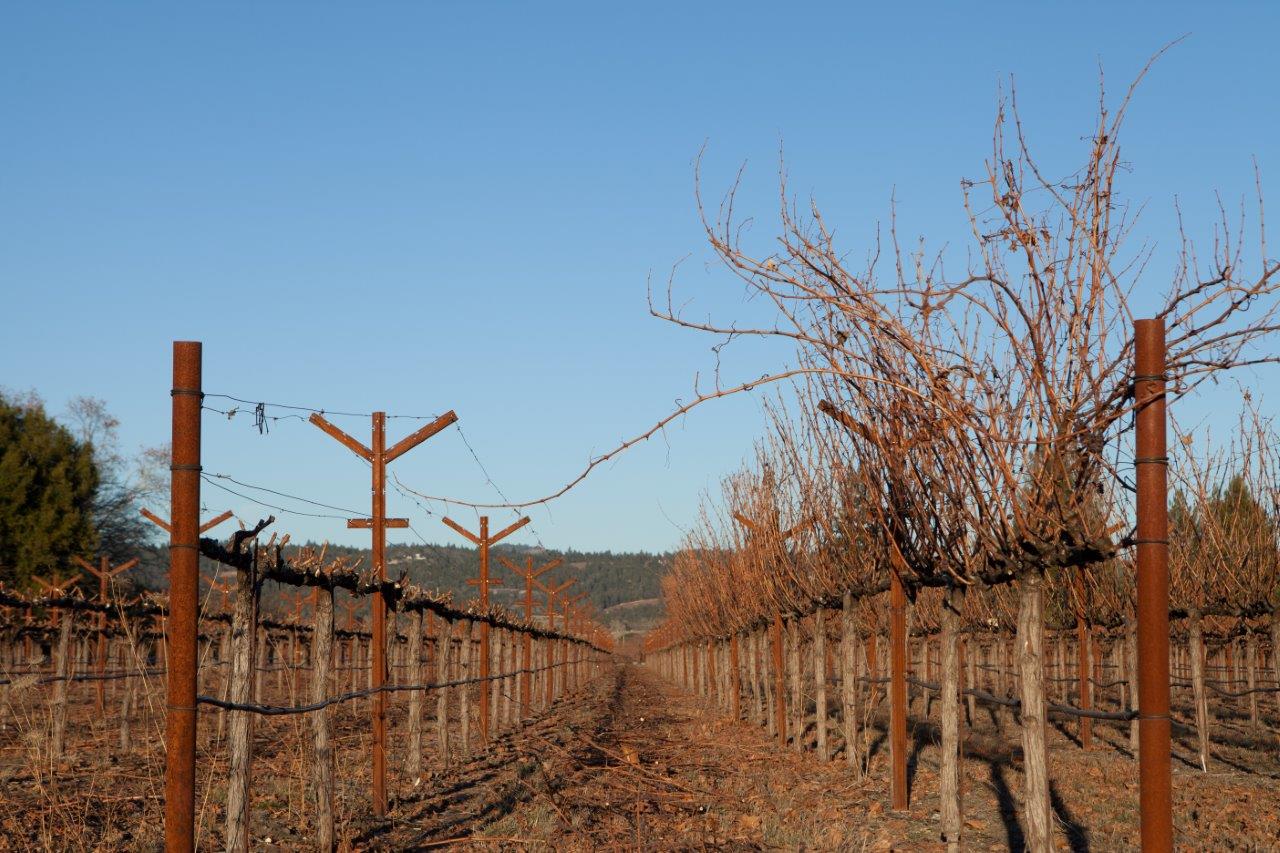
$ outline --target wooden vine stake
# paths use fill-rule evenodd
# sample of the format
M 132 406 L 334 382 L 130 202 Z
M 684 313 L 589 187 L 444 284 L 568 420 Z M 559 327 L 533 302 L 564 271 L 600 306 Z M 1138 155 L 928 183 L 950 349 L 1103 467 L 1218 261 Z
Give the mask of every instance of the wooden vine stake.
M 436 681 L 443 684 L 452 678 L 454 654 L 452 649 L 453 625 L 448 619 L 441 617 L 436 643 Z M 443 767 L 448 768 L 450 764 L 450 749 L 448 720 L 449 716 L 449 702 L 450 688 L 442 686 L 437 690 L 436 721 L 438 755 Z
M 406 773 L 412 785 L 417 786 L 421 781 L 422 735 L 422 709 L 424 697 L 422 691 L 414 690 L 410 692 L 408 707 L 408 750 L 406 758 Z M 414 685 L 423 683 L 423 671 L 422 650 L 424 629 L 423 625 L 424 617 L 421 609 L 411 613 L 409 617 L 408 653 L 409 661 L 409 682 Z
M 51 758 L 56 762 L 63 756 L 65 735 L 68 682 L 71 675 L 71 639 L 73 624 L 73 612 L 67 612 L 61 619 L 58 644 L 56 668 L 56 680 L 54 684 L 52 707 L 52 729 L 50 747 Z
M 312 772 L 316 809 L 314 818 L 317 846 L 321 851 L 332 851 L 335 847 L 334 814 L 333 806 L 334 792 L 334 769 L 333 751 L 330 742 L 330 711 L 326 708 L 310 714 L 314 749 Z M 334 605 L 333 590 L 316 587 L 313 601 L 312 670 L 310 685 L 310 699 L 313 704 L 323 701 L 329 684 L 330 666 L 333 653 Z
M 260 583 L 257 574 L 256 545 L 252 545 L 255 555 L 246 568 L 237 567 L 237 581 L 232 618 L 231 647 L 231 681 L 228 693 L 230 702 L 243 704 L 255 701 L 256 672 L 258 657 L 258 598 Z M 229 711 L 227 751 L 229 755 L 225 842 L 227 851 L 246 851 L 250 850 L 249 823 L 250 788 L 252 775 L 252 742 L 254 715 L 247 711 Z
M 959 686 L 960 664 L 957 658 L 957 624 L 960 618 L 961 593 L 953 586 L 948 586 L 942 606 L 940 622 L 941 634 L 941 698 L 940 705 L 941 727 L 941 753 L 939 787 L 941 806 L 942 837 L 949 853 L 958 853 L 961 847 L 962 819 L 963 815 L 960 782 L 960 717 Z

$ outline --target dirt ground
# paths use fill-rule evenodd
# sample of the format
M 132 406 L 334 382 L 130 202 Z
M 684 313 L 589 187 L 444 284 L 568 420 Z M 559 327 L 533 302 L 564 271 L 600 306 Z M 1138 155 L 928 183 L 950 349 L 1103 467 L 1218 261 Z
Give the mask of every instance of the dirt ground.
M 642 850 L 740 849 L 833 850 L 938 850 L 936 753 L 931 726 L 919 723 L 911 763 L 911 810 L 903 815 L 887 812 L 887 754 L 880 731 L 868 776 L 860 780 L 839 756 L 829 764 L 779 747 L 753 726 L 716 718 L 709 708 L 642 669 L 629 665 L 599 684 L 572 723 L 533 737 L 513 748 L 512 760 L 490 789 L 495 795 L 482 806 L 473 801 L 474 818 L 439 824 L 438 799 L 407 812 L 394 830 L 365 839 L 374 847 L 393 849 L 446 842 L 497 850 L 517 846 L 561 850 L 629 849 Z M 1221 736 L 1236 743 L 1218 747 L 1224 759 L 1204 773 L 1182 761 L 1175 761 L 1175 815 L 1180 850 L 1280 849 L 1280 801 L 1273 743 L 1263 754 L 1227 726 Z M 1055 730 L 1051 766 L 1060 849 L 1105 851 L 1137 849 L 1137 768 L 1126 749 L 1127 731 L 1098 725 L 1096 749 L 1080 751 L 1068 729 Z M 966 744 L 965 783 L 966 849 L 1021 850 L 1023 843 L 1018 817 L 1022 780 L 1014 727 L 980 711 Z M 1190 758 L 1190 742 L 1179 743 L 1180 758 Z
M 369 815 L 366 719 L 362 702 L 343 706 L 335 715 L 339 788 L 337 808 L 341 846 L 347 850 L 456 849 L 653 850 L 934 850 L 938 845 L 935 732 L 930 723 L 915 720 L 909 813 L 887 813 L 887 752 L 882 731 L 873 731 L 871 773 L 860 779 L 838 753 L 832 763 L 780 748 L 755 726 L 723 720 L 715 710 L 632 664 L 611 670 L 528 726 L 499 735 L 491 750 L 447 769 L 430 759 L 417 785 L 402 774 L 405 703 L 392 703 L 391 815 L 380 822 Z M 155 850 L 161 841 L 163 761 L 155 693 L 143 703 L 133 729 L 134 747 L 121 753 L 115 723 L 94 718 L 90 691 L 82 691 L 72 713 L 69 759 L 53 767 L 42 752 L 43 702 L 6 699 L 0 730 L 0 850 Z M 1228 718 L 1215 728 L 1215 759 L 1207 774 L 1191 764 L 1192 745 L 1185 731 L 1178 737 L 1174 769 L 1175 815 L 1180 850 L 1280 849 L 1280 771 L 1274 734 L 1250 735 L 1243 719 Z M 1071 723 L 1052 731 L 1051 775 L 1061 850 L 1137 850 L 1137 771 L 1120 726 L 1098 725 L 1094 750 L 1079 750 Z M 1020 850 L 1019 803 L 1022 783 L 1015 725 L 980 708 L 966 735 L 965 790 L 966 850 Z M 254 849 L 310 849 L 306 722 L 300 717 L 265 719 L 255 732 Z M 201 849 L 220 849 L 225 761 L 217 739 L 216 714 L 203 714 L 197 809 Z

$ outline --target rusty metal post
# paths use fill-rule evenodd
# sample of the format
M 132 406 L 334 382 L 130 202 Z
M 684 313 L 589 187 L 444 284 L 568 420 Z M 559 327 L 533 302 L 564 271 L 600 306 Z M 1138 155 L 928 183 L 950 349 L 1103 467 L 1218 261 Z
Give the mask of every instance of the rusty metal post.
M 545 680 L 546 688 L 546 707 L 550 709 L 555 697 L 555 680 L 556 670 L 555 651 L 559 645 L 559 641 L 548 637 L 545 644 L 547 649 L 547 657 L 544 663 L 547 667 Z M 544 591 L 547 597 L 546 608 L 546 615 L 549 631 L 553 633 L 556 629 L 556 598 L 576 582 L 577 578 L 573 578 L 555 587 L 548 587 L 535 580 L 536 584 Z
M 501 555 L 498 559 L 511 571 L 523 579 L 525 586 L 525 619 L 528 624 L 533 625 L 533 589 L 535 584 L 545 590 L 545 586 L 538 582 L 537 578 L 562 564 L 563 560 L 558 558 L 534 570 L 532 564 L 532 557 L 527 557 L 524 571 Z M 522 632 L 522 657 L 520 685 L 520 705 L 522 717 L 528 717 L 531 711 L 532 701 L 532 637 L 528 632 Z
M 906 720 L 907 698 L 906 669 L 907 658 L 906 611 L 905 590 L 897 571 L 892 571 L 891 579 L 890 641 L 891 645 L 890 704 L 891 792 L 891 808 L 896 811 L 902 811 L 908 808 L 906 760 L 907 756 Z
M 473 534 L 449 518 L 443 517 L 441 521 L 477 545 L 479 554 L 480 577 L 465 581 L 470 585 L 478 585 L 480 601 L 483 612 L 488 610 L 490 584 L 495 582 L 489 576 L 489 566 L 490 546 L 500 541 L 529 522 L 529 517 L 524 517 L 493 536 L 489 535 L 488 516 L 480 516 L 480 535 Z M 479 717 L 482 743 L 487 745 L 489 740 L 490 686 L 487 680 L 490 674 L 490 624 L 486 621 L 480 621 L 480 676 Z
M 1135 320 L 1135 362 L 1137 525 L 1136 533 L 1139 744 L 1141 835 L 1143 851 L 1172 851 L 1173 845 L 1171 786 L 1171 743 L 1168 604 L 1168 523 L 1165 373 L 1165 333 L 1163 319 Z
M 520 703 L 522 719 L 531 716 L 532 635 L 525 630 L 522 634 L 522 669 L 520 685 Z M 528 556 L 525 578 L 525 620 L 528 625 L 533 625 L 533 581 L 532 558 Z
M 197 658 L 197 631 L 202 383 L 202 343 L 185 341 L 173 343 L 171 498 L 169 641 L 166 728 L 165 811 L 165 844 L 167 853 L 194 851 Z
M 137 565 L 139 561 L 136 557 L 112 568 L 107 555 L 101 555 L 98 567 L 77 556 L 73 558 L 79 565 L 99 580 L 98 602 L 105 605 L 110 603 L 109 593 L 111 578 Z M 103 716 L 105 705 L 105 666 L 107 653 L 105 633 L 107 628 L 107 613 L 103 611 L 98 613 L 96 618 L 97 636 L 95 647 L 96 697 L 95 709 L 99 717 Z M 51 584 L 38 577 L 34 579 L 48 591 L 62 593 L 62 587 L 75 578 L 56 584 Z M 54 610 L 56 627 L 58 611 Z
M 370 529 L 372 533 L 372 559 L 374 576 L 380 581 L 385 581 L 385 545 L 387 528 L 408 528 L 408 519 L 386 517 L 385 482 L 386 465 L 456 421 L 457 415 L 450 411 L 388 448 L 385 443 L 385 412 L 372 413 L 372 447 L 367 447 L 316 413 L 310 414 L 309 421 L 370 464 L 371 468 L 372 513 L 370 518 L 348 520 L 347 527 L 351 529 Z M 372 696 L 373 738 L 373 763 L 372 796 L 375 815 L 381 817 L 386 814 L 385 747 L 386 694 L 382 689 L 386 679 L 386 602 L 380 591 L 373 596 L 371 611 L 372 625 L 370 687 L 378 691 Z
M 781 613 L 775 614 L 771 629 L 771 646 L 774 675 L 774 687 L 775 711 L 779 743 L 784 746 L 787 741 L 786 716 L 785 675 L 783 667 L 783 625 Z
M 480 625 L 480 665 L 479 718 L 481 741 L 483 745 L 489 744 L 490 686 L 488 680 L 490 676 L 490 624 L 483 620 Z M 480 567 L 479 582 L 480 604 L 483 612 L 487 613 L 489 602 L 489 516 L 480 516 L 480 529 L 479 559 Z
M 382 818 L 386 812 L 385 749 L 386 693 L 381 691 L 386 679 L 386 603 L 380 590 L 372 598 L 372 687 L 379 691 L 373 695 L 373 804 L 375 815 Z M 372 565 L 374 576 L 380 581 L 385 580 L 385 535 L 386 527 L 385 506 L 385 412 L 374 412 L 372 416 L 372 514 Z

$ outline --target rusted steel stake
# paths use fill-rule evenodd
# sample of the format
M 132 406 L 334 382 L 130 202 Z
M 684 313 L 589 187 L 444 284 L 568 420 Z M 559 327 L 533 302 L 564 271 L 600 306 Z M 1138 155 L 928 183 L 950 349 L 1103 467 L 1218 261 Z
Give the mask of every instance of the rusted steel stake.
M 525 632 L 522 638 L 522 657 L 521 664 L 522 670 L 520 684 L 520 711 L 522 720 L 531 717 L 531 679 L 532 657 L 532 634 Z M 533 624 L 533 594 L 532 557 L 527 559 L 524 617 L 527 624 Z
M 110 582 L 115 576 L 136 566 L 139 562 L 136 557 L 122 564 L 112 567 L 107 556 L 102 554 L 98 568 L 80 557 L 73 558 L 81 567 L 99 580 L 98 602 L 105 604 L 110 603 Z M 96 638 L 95 671 L 97 675 L 95 712 L 101 717 L 105 711 L 105 681 L 102 677 L 104 673 L 107 654 L 106 636 L 107 616 L 106 612 L 100 612 L 97 616 L 98 633 Z M 54 585 L 37 578 L 37 582 L 50 591 L 61 591 L 62 584 Z M 55 626 L 58 611 L 55 610 Z
M 891 808 L 896 811 L 908 810 L 906 713 L 907 705 L 906 666 L 907 654 L 906 619 L 906 599 L 904 587 L 897 572 L 893 571 L 891 575 L 891 586 L 890 641 L 891 645 L 890 702 L 891 790 Z
M 532 557 L 527 557 L 524 571 L 504 557 L 499 557 L 500 561 L 511 571 L 523 580 L 525 585 L 525 620 L 532 625 L 533 619 L 533 589 L 536 583 L 541 589 L 548 589 L 537 578 L 562 564 L 562 559 L 557 558 L 534 570 L 532 564 Z M 522 672 L 520 676 L 520 712 L 522 719 L 530 716 L 532 701 L 532 687 L 530 670 L 532 661 L 532 637 L 524 632 L 522 640 L 523 651 L 522 660 Z
M 472 533 L 445 516 L 441 521 L 477 545 L 479 554 L 480 577 L 465 581 L 470 585 L 478 586 L 481 609 L 487 611 L 489 604 L 489 591 L 491 583 L 497 582 L 489 576 L 490 547 L 503 539 L 529 522 L 529 517 L 523 517 L 516 522 L 490 537 L 487 516 L 480 516 L 480 535 Z M 482 743 L 487 744 L 489 740 L 491 691 L 486 680 L 490 673 L 490 625 L 486 622 L 480 622 L 480 663 L 479 718 Z
M 491 647 L 490 626 L 488 622 L 480 622 L 480 666 L 479 717 L 481 741 L 486 746 L 489 742 L 490 720 L 490 692 L 488 679 L 491 673 Z M 480 570 L 479 581 L 480 603 L 482 612 L 487 612 L 489 601 L 489 518 L 483 515 L 480 519 L 480 539 L 479 554 Z
M 385 413 L 376 411 L 373 415 L 372 442 L 372 566 L 376 579 L 385 580 L 386 505 L 385 500 Z M 386 814 L 385 752 L 386 692 L 378 692 L 373 698 L 373 802 L 375 814 L 380 817 Z M 384 685 L 386 677 L 386 603 L 380 591 L 372 598 L 372 661 L 373 687 L 379 688 Z
M 194 851 L 197 656 L 198 558 L 202 382 L 202 346 L 200 342 L 174 342 L 173 347 L 171 494 L 170 577 L 170 607 L 168 625 L 165 803 L 165 845 L 168 852 Z
M 1149 853 L 1173 850 L 1171 786 L 1171 745 L 1168 608 L 1169 604 L 1165 368 L 1165 331 L 1162 319 L 1134 321 L 1136 354 L 1135 363 L 1137 523 L 1137 617 L 1140 800 L 1142 849 Z
M 385 545 L 387 528 L 408 528 L 408 519 L 386 517 L 385 481 L 386 466 L 400 456 L 456 421 L 457 415 L 451 410 L 388 448 L 385 443 L 385 412 L 372 413 L 371 447 L 366 447 L 315 412 L 308 420 L 371 465 L 372 514 L 370 518 L 348 520 L 347 527 L 354 529 L 370 529 L 372 533 L 372 569 L 377 580 L 385 580 Z M 386 814 L 385 749 L 386 692 L 378 692 L 372 698 L 373 736 L 372 759 L 373 768 L 372 797 L 375 816 L 382 817 Z M 380 591 L 373 595 L 370 688 L 383 687 L 387 676 L 385 627 L 387 610 L 385 600 Z

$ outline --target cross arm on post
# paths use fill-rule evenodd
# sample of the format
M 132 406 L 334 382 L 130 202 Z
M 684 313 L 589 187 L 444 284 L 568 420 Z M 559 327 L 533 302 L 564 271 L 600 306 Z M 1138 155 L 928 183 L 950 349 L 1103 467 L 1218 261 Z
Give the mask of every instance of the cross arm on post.
M 489 537 L 490 544 L 496 543 L 530 522 L 530 518 L 525 516 L 497 533 Z
M 317 413 L 311 413 L 309 421 L 360 457 L 371 463 L 373 459 L 372 450 L 331 423 Z
M 203 533 L 208 531 L 233 517 L 233 513 L 228 510 L 200 525 L 199 532 Z M 168 529 L 166 524 L 166 529 Z
M 347 524 L 348 529 L 371 529 L 373 526 L 373 519 L 363 518 L 358 519 L 348 519 Z M 384 524 L 386 528 L 408 528 L 409 522 L 407 518 L 384 518 Z
M 498 554 L 498 559 L 505 567 L 523 580 L 527 578 L 531 579 L 533 574 L 519 567 L 504 556 Z
M 167 532 L 172 533 L 172 528 L 169 522 L 162 519 L 147 508 L 139 508 L 140 515 Z M 223 522 L 233 517 L 233 513 L 228 510 L 199 526 L 199 533 L 203 533 L 217 526 Z
M 384 462 L 389 463 L 414 447 L 456 422 L 458 418 L 454 411 L 451 410 L 400 441 L 384 452 Z
M 75 574 L 61 580 L 47 580 L 39 576 L 32 576 L 32 579 L 43 589 L 48 593 L 55 593 L 60 594 L 64 592 L 66 588 L 76 580 Z
M 107 571 L 107 577 L 111 578 L 128 570 L 139 564 L 139 558 L 133 558 L 120 565 L 112 568 Z
M 535 579 L 547 572 L 563 564 L 563 558 L 557 558 L 548 563 L 536 570 L 532 572 L 532 578 Z
M 481 539 L 446 516 L 442 518 L 442 522 L 472 542 L 477 545 L 481 544 Z
M 162 519 L 146 508 L 141 508 L 140 513 L 142 516 L 167 532 L 172 533 L 171 525 L 166 521 Z
M 483 580 L 479 579 L 472 578 L 464 580 L 467 585 L 479 587 L 483 584 L 490 588 L 498 587 L 499 588 L 505 588 L 501 582 L 492 578 Z
M 559 586 L 552 588 L 545 585 L 539 581 L 535 580 L 534 583 L 550 597 L 555 597 L 568 588 L 577 582 L 577 578 L 571 578 Z
M 73 560 L 81 566 L 86 571 L 95 577 L 102 578 L 102 572 L 97 568 L 79 556 L 73 556 Z
M 557 567 L 563 564 L 563 558 L 557 558 L 535 570 L 531 568 L 531 559 L 530 562 L 530 567 L 522 569 L 503 556 L 499 554 L 498 558 L 501 563 L 522 579 L 528 579 L 536 582 L 536 578 Z

